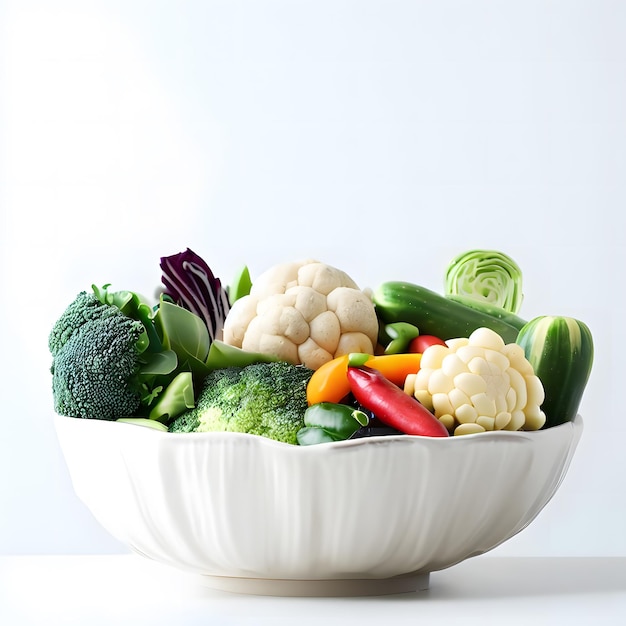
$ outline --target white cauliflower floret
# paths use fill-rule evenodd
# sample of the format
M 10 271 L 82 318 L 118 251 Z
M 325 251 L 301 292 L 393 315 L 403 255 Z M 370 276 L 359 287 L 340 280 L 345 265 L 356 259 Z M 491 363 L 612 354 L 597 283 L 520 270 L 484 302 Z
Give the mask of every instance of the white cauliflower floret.
M 520 346 L 514 343 L 506 344 L 498 334 L 488 328 L 479 328 L 467 338 L 453 339 L 446 342 L 446 346 L 437 345 L 427 348 L 423 353 L 419 372 L 406 381 L 405 391 L 411 393 L 441 421 L 449 431 L 457 435 L 495 430 L 538 430 L 544 425 L 546 417 L 540 407 L 544 400 L 544 389 Z
M 223 334 L 224 342 L 249 351 L 271 354 L 291 363 L 304 365 L 314 370 L 335 357 L 354 352 L 373 354 L 378 334 L 378 321 L 372 301 L 345 272 L 318 261 L 308 260 L 275 265 L 257 278 L 249 294 L 237 300 L 226 317 Z

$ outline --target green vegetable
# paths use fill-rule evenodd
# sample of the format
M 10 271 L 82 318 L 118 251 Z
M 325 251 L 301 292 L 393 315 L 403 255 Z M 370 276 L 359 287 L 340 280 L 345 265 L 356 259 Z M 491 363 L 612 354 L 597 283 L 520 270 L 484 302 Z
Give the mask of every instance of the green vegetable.
M 211 344 L 211 340 L 207 327 L 201 318 L 188 310 L 161 298 L 158 308 L 154 316 L 154 323 L 162 339 L 163 347 L 176 353 L 179 363 L 183 365 L 184 371 L 190 371 L 193 375 L 194 381 L 198 386 L 209 371 L 206 362 Z
M 396 322 L 381 326 L 379 334 L 379 342 L 385 346 L 384 354 L 395 354 L 407 352 L 410 344 L 412 340 L 418 337 L 420 333 L 418 328 L 412 324 L 405 322 Z
M 192 373 L 188 371 L 182 371 L 175 376 L 171 381 L 163 393 L 158 396 L 158 400 L 155 405 L 150 408 L 149 419 L 156 421 L 166 422 L 184 410 L 195 407 L 195 399 L 193 377 Z
M 201 317 L 167 299 L 163 294 L 157 307 L 151 307 L 139 294 L 128 291 L 109 291 L 110 284 L 100 288 L 93 285 L 94 294 L 102 303 L 116 307 L 127 316 L 143 323 L 144 333 L 141 340 L 140 350 L 150 354 L 150 371 L 147 366 L 141 372 L 154 375 L 171 374 L 169 382 L 180 372 L 192 372 L 196 386 L 200 384 L 203 378 L 208 372 L 206 361 L 211 343 L 209 332 Z M 180 388 L 182 379 L 177 382 Z
M 304 414 L 308 406 L 306 396 L 306 386 L 313 372 L 305 367 L 279 361 L 266 363 L 256 363 L 242 367 L 231 367 L 213 370 L 206 377 L 194 408 L 183 413 L 172 422 L 169 429 L 176 433 L 222 431 L 249 433 L 292 444 L 297 444 L 297 432 L 304 427 Z
M 577 413 L 593 365 L 594 349 L 592 335 L 586 324 L 574 318 L 561 316 L 540 316 L 531 320 L 520 331 L 517 342 L 524 350 L 527 359 L 533 367 L 535 373 L 542 382 L 545 393 L 545 400 L 541 407 L 546 415 L 546 428 L 573 420 Z
M 211 370 L 235 366 L 241 367 L 255 363 L 262 362 L 275 362 L 281 360 L 272 354 L 252 352 L 224 343 L 223 341 L 216 340 L 212 342 L 206 362 L 207 367 Z
M 54 360 L 51 367 L 54 404 L 55 411 L 62 415 L 85 418 L 110 419 L 134 415 L 138 412 L 143 402 L 150 402 L 154 396 L 157 377 L 151 373 L 158 364 L 150 359 L 146 329 L 140 321 L 129 318 L 115 306 L 101 303 L 95 295 L 80 292 L 54 325 L 49 336 L 49 348 Z M 162 363 L 166 370 L 171 367 L 166 364 L 167 359 Z M 143 366 L 148 370 L 147 374 L 142 371 Z
M 522 318 L 515 314 L 487 301 L 464 295 L 454 294 L 450 294 L 445 297 L 451 300 L 490 316 L 503 321 L 519 330 L 526 324 L 528 320 Z
M 111 291 L 109 283 L 101 287 L 92 284 L 92 289 L 94 294 L 101 303 L 111 305 L 116 307 L 128 317 L 143 322 L 145 334 L 143 341 L 148 342 L 143 348 L 152 352 L 160 352 L 162 349 L 161 339 L 155 329 L 152 320 L 154 312 L 152 306 L 138 293 L 125 290 Z
M 520 268 L 512 258 L 500 251 L 476 249 L 465 252 L 452 259 L 446 271 L 445 280 L 445 295 L 465 295 L 500 307 L 511 313 L 517 313 L 520 309 L 523 300 L 522 285 L 522 273 Z
M 162 298 L 155 310 L 136 293 L 127 291 L 112 292 L 107 284 L 103 288 L 93 287 L 94 293 L 81 292 L 55 323 L 49 335 L 49 348 L 54 361 L 51 368 L 54 405 L 56 413 L 69 416 L 111 420 L 123 417 L 145 417 L 166 422 L 194 405 L 194 389 L 198 389 L 209 369 L 206 363 L 211 342 L 205 324 L 198 316 Z
M 513 342 L 517 339 L 518 328 L 504 320 L 467 306 L 423 287 L 408 282 L 390 281 L 382 284 L 373 294 L 373 300 L 379 320 L 384 324 L 399 322 L 407 322 L 417 327 L 420 334 L 434 335 L 444 340 L 460 337 L 468 337 L 476 329 L 482 327 L 490 328 L 501 336 L 507 344 Z
M 311 406 L 305 411 L 304 418 L 305 427 L 299 430 L 297 434 L 297 440 L 300 445 L 308 445 L 348 439 L 362 427 L 369 425 L 369 418 L 366 413 L 351 406 L 329 402 L 322 402 Z
M 231 305 L 237 300 L 245 296 L 249 295 L 252 287 L 252 283 L 248 266 L 243 266 L 236 275 L 231 285 L 227 286 L 227 292 Z

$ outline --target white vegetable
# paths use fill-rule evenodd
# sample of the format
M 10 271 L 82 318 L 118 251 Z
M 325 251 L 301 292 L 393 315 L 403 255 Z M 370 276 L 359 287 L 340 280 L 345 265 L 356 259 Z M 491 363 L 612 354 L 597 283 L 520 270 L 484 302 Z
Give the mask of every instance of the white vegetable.
M 540 407 L 544 399 L 544 388 L 524 354 L 516 344 L 506 344 L 498 334 L 488 328 L 479 328 L 467 338 L 455 339 L 446 342 L 446 346 L 433 345 L 425 350 L 422 356 L 420 370 L 410 382 L 410 388 L 414 396 L 435 414 L 446 427 L 456 435 L 483 432 L 487 430 L 537 430 L 544 425 L 546 417 Z
M 378 321 L 372 300 L 345 272 L 318 261 L 307 260 L 276 265 L 259 276 L 253 284 L 250 294 L 235 301 L 226 318 L 223 335 L 225 343 L 250 351 L 271 354 L 294 364 L 300 363 L 312 369 L 317 369 L 324 363 L 336 357 L 353 352 L 373 354 L 378 334 Z

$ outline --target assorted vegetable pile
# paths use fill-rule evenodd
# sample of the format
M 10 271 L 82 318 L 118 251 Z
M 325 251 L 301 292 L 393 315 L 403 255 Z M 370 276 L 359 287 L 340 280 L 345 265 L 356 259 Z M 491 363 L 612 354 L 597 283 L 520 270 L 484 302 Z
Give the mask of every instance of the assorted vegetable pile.
M 509 256 L 493 250 L 471 250 L 454 258 L 445 272 L 443 294 L 406 282 L 386 281 L 371 293 L 361 289 L 344 271 L 314 260 L 275 265 L 252 281 L 247 266 L 225 287 L 202 258 L 189 249 L 160 260 L 163 288 L 156 304 L 133 291 L 115 291 L 108 285 L 79 293 L 54 324 L 49 336 L 54 407 L 58 414 L 71 417 L 131 422 L 175 433 L 226 431 L 259 435 L 294 445 L 307 445 L 375 435 L 397 434 L 444 437 L 496 430 L 535 430 L 556 426 L 575 418 L 593 365 L 593 341 L 588 326 L 567 316 L 540 316 L 528 321 L 518 316 L 523 298 L 521 269 Z

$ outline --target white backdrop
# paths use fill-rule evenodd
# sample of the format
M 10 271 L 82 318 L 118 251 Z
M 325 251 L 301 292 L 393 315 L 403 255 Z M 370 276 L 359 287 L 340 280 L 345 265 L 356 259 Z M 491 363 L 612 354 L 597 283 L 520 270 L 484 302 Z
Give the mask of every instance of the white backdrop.
M 256 275 L 274 263 L 313 256 L 348 271 L 363 288 L 391 279 L 410 280 L 440 291 L 445 265 L 457 253 L 480 246 L 511 253 L 525 272 L 524 318 L 546 313 L 576 316 L 590 325 L 596 342 L 596 364 L 581 408 L 586 427 L 571 469 L 559 492 L 532 526 L 493 552 L 502 555 L 626 555 L 624 380 L 626 373 L 623 357 L 626 176 L 626 4 L 615 0 L 562 1 L 280 0 L 78 2 L 0 1 L 1 238 L 2 426 L 0 433 L 0 553 L 99 553 L 125 550 L 100 528 L 74 495 L 53 429 L 47 336 L 52 323 L 77 292 L 97 282 L 150 293 L 160 280 L 159 258 L 192 247 L 226 283 L 245 262 Z

